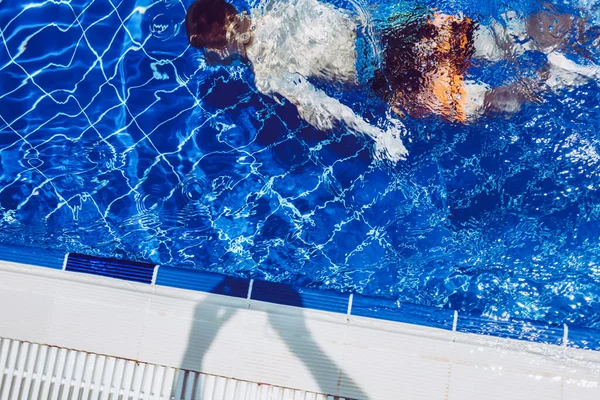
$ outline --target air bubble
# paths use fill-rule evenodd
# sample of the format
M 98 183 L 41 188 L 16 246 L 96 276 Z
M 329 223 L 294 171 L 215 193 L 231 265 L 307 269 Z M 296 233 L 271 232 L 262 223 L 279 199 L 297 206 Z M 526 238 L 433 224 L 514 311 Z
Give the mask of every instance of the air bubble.
M 150 25 L 150 31 L 153 36 L 161 40 L 167 40 L 173 37 L 177 32 L 177 24 L 173 21 L 172 17 L 166 14 L 162 13 L 152 18 Z
M 205 74 L 201 74 L 206 68 L 206 64 L 203 56 L 201 52 L 195 51 L 190 51 L 185 54 L 183 58 L 184 66 L 177 68 L 180 72 L 182 78 L 186 81 L 197 81 L 203 82 L 206 78 Z
M 182 191 L 189 201 L 193 202 L 197 202 L 202 200 L 209 191 L 209 182 L 203 177 L 190 177 L 183 182 Z

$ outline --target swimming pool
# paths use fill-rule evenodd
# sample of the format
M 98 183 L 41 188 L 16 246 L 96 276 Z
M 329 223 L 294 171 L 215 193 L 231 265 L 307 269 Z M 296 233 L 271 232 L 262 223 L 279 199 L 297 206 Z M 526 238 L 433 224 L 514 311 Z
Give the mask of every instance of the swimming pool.
M 250 67 L 238 62 L 226 67 L 207 66 L 199 52 L 188 47 L 182 25 L 187 4 L 176 1 L 88 1 L 23 3 L 2 1 L 0 61 L 0 213 L 0 242 L 123 258 L 369 295 L 484 314 L 494 317 L 516 317 L 600 328 L 599 184 L 600 91 L 595 83 L 546 96 L 543 103 L 530 105 L 510 119 L 488 116 L 469 126 L 445 123 L 436 119 L 405 119 L 408 160 L 394 164 L 374 158 L 370 140 L 344 132 L 322 133 L 299 120 L 294 106 L 278 103 L 256 92 Z M 524 54 L 518 64 L 474 65 L 473 77 L 493 84 L 534 70 L 541 62 L 538 54 Z M 372 120 L 383 118 L 386 106 L 365 88 L 341 93 L 343 100 Z M 484 22 L 506 10 L 502 4 L 469 2 L 429 3 L 448 12 L 463 12 Z M 417 3 L 398 5 L 372 2 L 357 9 L 370 12 L 374 28 L 391 14 L 416 7 Z M 516 10 L 527 14 L 540 5 L 521 1 Z M 586 4 L 590 21 L 598 18 L 597 4 Z M 369 57 L 367 36 L 359 36 L 359 48 Z M 337 1 L 335 5 L 356 11 L 356 4 Z M 250 9 L 255 4 L 235 2 L 239 9 Z M 599 63 L 599 51 L 592 48 L 591 59 Z

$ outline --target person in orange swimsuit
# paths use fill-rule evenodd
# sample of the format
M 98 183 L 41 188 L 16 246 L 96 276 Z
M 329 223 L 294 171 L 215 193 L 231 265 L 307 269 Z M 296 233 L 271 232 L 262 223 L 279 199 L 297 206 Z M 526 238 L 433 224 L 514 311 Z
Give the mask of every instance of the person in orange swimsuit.
M 377 73 L 374 88 L 391 103 L 398 114 L 402 115 L 403 111 L 415 117 L 437 115 L 446 120 L 465 123 L 469 117 L 466 106 L 468 97 L 465 77 L 473 51 L 473 36 L 476 24 L 469 18 L 436 13 L 408 23 L 397 29 L 387 32 L 383 36 L 383 44 L 387 50 L 384 54 L 383 69 Z
M 509 115 L 520 110 L 523 103 L 538 101 L 542 92 L 577 85 L 600 78 L 600 68 L 594 65 L 584 66 L 576 64 L 565 57 L 561 52 L 580 40 L 585 31 L 583 22 L 573 16 L 547 10 L 531 16 L 525 20 L 519 20 L 514 16 L 506 16 L 506 23 L 488 27 L 480 26 L 470 18 L 461 15 L 453 16 L 440 13 L 432 13 L 391 28 L 383 32 L 382 39 L 384 50 L 382 68 L 376 72 L 372 85 L 374 90 L 390 104 L 395 112 L 400 115 L 408 114 L 414 117 L 438 116 L 447 121 L 463 123 L 472 122 L 485 112 L 497 112 Z M 488 85 L 465 80 L 473 56 L 494 61 L 529 50 L 536 50 L 547 54 L 548 63 L 538 74 L 538 79 L 522 80 L 491 89 Z
M 433 103 L 432 108 L 438 110 L 440 115 L 463 123 L 467 121 L 466 103 L 467 99 L 467 89 L 464 79 L 472 51 L 472 40 L 474 24 L 470 18 L 457 17 L 440 14 L 435 14 L 427 23 L 437 28 L 437 37 L 433 40 L 424 41 L 423 45 L 433 52 L 437 61 L 435 67 L 432 71 L 432 76 L 421 95 L 426 102 L 429 98 Z

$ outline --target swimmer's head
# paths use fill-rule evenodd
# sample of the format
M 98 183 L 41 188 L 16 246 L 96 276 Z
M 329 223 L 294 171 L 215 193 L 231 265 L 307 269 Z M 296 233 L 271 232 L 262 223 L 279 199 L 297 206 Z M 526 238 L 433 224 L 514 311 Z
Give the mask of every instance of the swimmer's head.
M 251 41 L 251 21 L 246 12 L 238 13 L 234 6 L 223 0 L 196 0 L 188 9 L 186 17 L 186 31 L 189 42 L 192 47 L 204 50 L 211 56 L 224 61 L 231 56 L 238 54 L 245 56 L 245 48 Z

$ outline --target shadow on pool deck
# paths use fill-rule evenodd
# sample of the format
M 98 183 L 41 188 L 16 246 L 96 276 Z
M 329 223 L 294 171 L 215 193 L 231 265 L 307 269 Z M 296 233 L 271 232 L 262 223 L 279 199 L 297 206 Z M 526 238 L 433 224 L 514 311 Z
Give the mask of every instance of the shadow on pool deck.
M 321 393 L 336 396 L 342 383 L 344 387 L 344 393 L 352 394 L 351 398 L 360 399 L 368 399 L 357 383 L 352 380 L 320 347 L 314 340 L 306 325 L 303 313 L 301 296 L 291 287 L 286 287 L 279 292 L 298 307 L 289 307 L 286 313 L 279 314 L 268 311 L 270 325 L 285 343 L 291 353 L 296 355 L 309 371 L 319 386 Z M 201 302 L 196 305 L 194 317 L 194 323 L 190 332 L 186 353 L 182 363 L 182 369 L 202 372 L 204 358 L 221 329 L 233 316 L 238 310 L 228 307 L 219 307 Z M 229 293 L 236 282 L 233 278 L 226 278 L 210 292 L 216 293 Z M 270 362 L 268 352 L 263 352 L 265 359 L 256 362 L 265 365 Z M 327 371 L 338 371 L 337 378 L 334 384 L 330 374 L 322 373 Z M 194 393 L 203 393 L 196 387 Z M 201 383 L 197 379 L 196 386 Z

